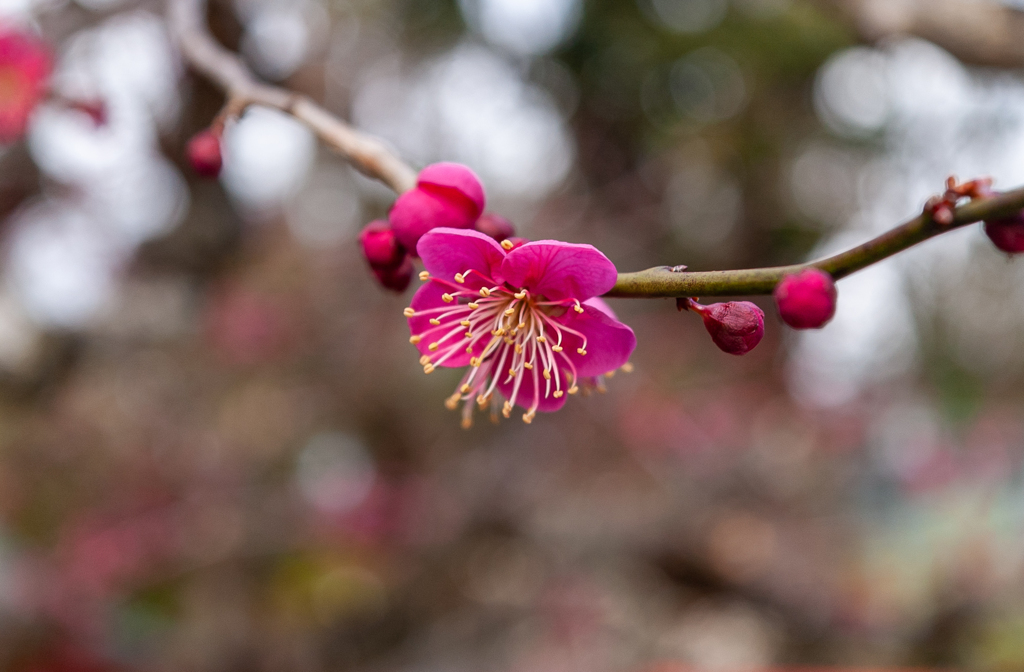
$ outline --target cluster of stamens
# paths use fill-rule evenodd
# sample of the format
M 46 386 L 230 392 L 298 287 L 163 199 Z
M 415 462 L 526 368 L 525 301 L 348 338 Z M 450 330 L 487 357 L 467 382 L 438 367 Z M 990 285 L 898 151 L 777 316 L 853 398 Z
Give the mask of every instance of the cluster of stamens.
M 470 353 L 470 367 L 456 391 L 445 403 L 453 411 L 464 400 L 463 425 L 470 426 L 474 402 L 482 410 L 490 406 L 493 414 L 497 413 L 496 389 L 500 381 L 512 388 L 500 411 L 507 419 L 518 401 L 528 409 L 523 416 L 524 422 L 531 423 L 543 398 L 561 398 L 578 392 L 578 378 L 575 365 L 565 352 L 571 340 L 578 355 L 586 355 L 587 339 L 584 334 L 555 320 L 569 309 L 583 314 L 584 309 L 577 299 L 551 301 L 528 290 L 497 283 L 476 269 L 455 275 L 452 281 L 422 272 L 419 279 L 440 284 L 447 290 L 442 296 L 446 306 L 417 311 L 411 308 L 405 310 L 405 317 L 428 317 L 430 328 L 409 338 L 413 344 L 428 342 L 427 351 L 420 360 L 427 375 L 458 354 Z M 520 399 L 524 380 L 532 378 L 533 399 Z M 478 289 L 467 288 L 466 281 L 471 276 L 486 283 Z

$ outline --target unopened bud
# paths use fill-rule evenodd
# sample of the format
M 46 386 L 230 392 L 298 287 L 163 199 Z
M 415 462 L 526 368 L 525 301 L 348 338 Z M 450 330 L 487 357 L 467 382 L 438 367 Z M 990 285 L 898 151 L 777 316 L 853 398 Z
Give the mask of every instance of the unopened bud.
M 400 264 L 394 267 L 370 267 L 378 282 L 387 289 L 400 293 L 404 292 L 410 284 L 414 274 L 414 270 L 411 256 L 406 254 Z
M 486 212 L 477 221 L 475 225 L 476 230 L 495 239 L 499 243 L 515 235 L 515 230 L 513 224 L 507 219 L 494 213 Z
M 809 268 L 783 278 L 776 287 L 774 295 L 780 315 L 785 323 L 795 329 L 814 329 L 821 328 L 831 320 L 835 313 L 837 300 L 837 291 L 831 275 L 816 268 Z
M 218 176 L 223 165 L 220 136 L 209 130 L 205 130 L 194 136 L 189 142 L 187 148 L 187 157 L 193 169 L 201 176 L 213 178 Z
M 744 355 L 758 345 L 764 335 L 764 313 L 758 306 L 749 302 L 738 302 L 718 303 L 705 306 L 691 299 L 687 303 L 686 307 L 700 314 L 708 331 L 716 345 L 724 352 L 735 355 Z
M 1015 215 L 1005 218 L 985 221 L 984 226 L 985 233 L 998 249 L 1011 254 L 1018 254 L 1024 252 L 1024 210 Z
M 472 170 L 465 166 L 453 163 L 438 163 L 426 167 L 420 174 L 415 188 L 399 196 L 389 214 L 389 220 L 400 243 L 408 250 L 415 250 L 420 237 L 434 228 L 445 227 L 464 229 L 472 228 L 482 213 L 485 203 L 485 196 L 482 184 Z
M 360 234 L 359 241 L 364 256 L 372 268 L 394 268 L 402 264 L 405 258 L 405 250 L 398 242 L 392 230 L 386 221 L 377 220 L 367 225 Z

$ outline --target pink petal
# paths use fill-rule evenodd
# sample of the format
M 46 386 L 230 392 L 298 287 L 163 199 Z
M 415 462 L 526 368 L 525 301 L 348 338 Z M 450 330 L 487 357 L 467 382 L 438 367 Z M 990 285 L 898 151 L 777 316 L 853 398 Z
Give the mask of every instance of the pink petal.
M 394 204 L 388 216 L 398 241 L 407 249 L 416 250 L 419 239 L 430 230 L 442 227 L 461 229 L 471 229 L 478 216 L 472 203 L 454 191 L 439 193 L 418 187 L 401 195 Z
M 472 170 L 462 164 L 443 162 L 430 165 L 423 169 L 418 175 L 418 185 L 432 191 L 431 187 L 435 188 L 455 190 L 471 203 L 475 212 L 474 221 L 482 213 L 486 202 L 484 190 L 480 180 Z
M 429 345 L 444 336 L 450 330 L 458 327 L 458 320 L 442 320 L 443 324 L 439 327 L 430 324 L 428 320 L 434 317 L 439 317 L 437 313 L 431 313 L 426 315 L 418 315 L 408 318 L 411 335 L 423 335 L 422 339 L 416 346 L 420 353 L 426 355 L 435 355 L 439 353 L 429 351 Z M 415 311 L 424 311 L 437 308 L 454 306 L 443 301 L 442 296 L 448 290 L 442 285 L 435 282 L 428 282 L 419 289 L 414 296 L 410 305 Z M 445 367 L 457 368 L 469 365 L 471 353 L 466 353 L 464 346 L 460 351 L 443 362 L 440 366 Z M 462 336 L 455 336 L 443 342 L 445 346 L 463 341 Z M 477 348 L 482 351 L 485 343 Z
M 566 333 L 563 339 L 564 354 L 574 363 L 579 377 L 588 377 L 601 375 L 617 369 L 626 364 L 636 345 L 636 339 L 633 330 L 623 323 L 588 304 L 584 306 L 584 313 L 580 314 L 572 310 L 556 320 L 560 323 L 585 335 L 587 339 L 586 355 L 578 354 L 577 349 L 582 346 L 582 341 L 579 337 Z
M 605 255 L 592 246 L 551 241 L 537 241 L 527 243 L 509 253 L 501 268 L 506 281 L 516 288 L 524 287 L 551 300 L 570 298 L 583 300 L 603 294 L 613 287 L 617 278 L 616 268 Z
M 563 408 L 569 394 L 565 393 L 568 388 L 567 380 L 563 379 L 562 384 L 563 397 L 556 399 L 553 395 L 555 388 L 552 381 L 551 394 L 545 398 L 546 382 L 538 372 L 539 401 L 537 409 L 540 412 L 553 412 Z M 516 405 L 528 410 L 534 404 L 534 392 L 535 388 L 533 372 L 527 371 L 520 385 L 516 399 Z M 499 391 L 508 401 L 511 397 L 515 381 L 505 382 L 508 378 L 507 374 L 500 379 L 497 387 Z
M 486 284 L 492 286 L 481 275 L 488 276 L 496 285 L 502 282 L 501 268 L 505 257 L 505 252 L 498 243 L 487 235 L 471 230 L 442 228 L 430 231 L 421 238 L 417 248 L 418 253 L 422 257 L 426 270 L 434 277 L 453 282 L 456 274 L 464 274 L 471 269 L 480 272 L 465 275 L 465 288 L 478 289 Z
M 617 320 L 617 316 L 608 304 L 602 299 L 598 297 L 594 297 L 583 302 L 584 304 L 595 308 L 611 318 Z

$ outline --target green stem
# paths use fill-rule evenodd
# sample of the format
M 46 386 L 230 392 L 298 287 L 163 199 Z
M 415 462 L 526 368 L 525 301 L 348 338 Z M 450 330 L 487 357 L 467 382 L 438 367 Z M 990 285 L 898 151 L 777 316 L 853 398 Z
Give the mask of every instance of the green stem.
M 925 213 L 861 245 L 833 256 L 814 262 L 787 266 L 739 270 L 695 272 L 678 272 L 667 266 L 658 267 L 638 272 L 619 274 L 617 284 L 604 296 L 623 298 L 640 298 L 763 295 L 772 293 L 777 283 L 786 275 L 810 267 L 816 267 L 829 273 L 837 280 L 898 253 L 930 238 L 978 221 L 1008 216 L 1024 208 L 1024 187 L 1014 190 L 975 200 L 956 208 L 952 225 L 942 226 Z

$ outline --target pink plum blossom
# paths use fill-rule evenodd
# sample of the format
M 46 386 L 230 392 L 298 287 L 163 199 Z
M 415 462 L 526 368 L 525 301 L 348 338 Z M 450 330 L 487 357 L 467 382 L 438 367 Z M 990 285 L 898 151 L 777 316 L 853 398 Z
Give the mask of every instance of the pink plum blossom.
M 52 65 L 49 51 L 45 45 L 31 34 L 7 27 L 0 29 L 0 142 L 12 142 L 24 135 L 30 115 L 45 94 L 47 80 L 50 74 Z
M 412 343 L 418 347 L 426 374 L 438 367 L 470 367 L 446 405 L 453 410 L 464 401 L 463 426 L 470 426 L 473 403 L 497 413 L 499 393 L 505 400 L 501 413 L 508 418 L 516 404 L 527 410 L 522 419 L 529 424 L 538 412 L 554 412 L 564 405 L 567 394 L 575 394 L 584 381 L 608 374 L 624 366 L 637 343 L 633 331 L 615 318 L 609 307 L 596 297 L 610 290 L 618 278 L 614 265 L 593 246 L 546 240 L 527 242 L 517 247 L 507 240 L 502 244 L 477 231 L 442 228 L 425 233 L 417 247 L 426 269 L 419 277 L 427 282 L 417 292 L 405 313 L 409 320 Z
M 416 250 L 419 239 L 430 230 L 443 227 L 462 229 L 472 228 L 483 211 L 486 199 L 482 185 L 476 175 L 466 166 L 453 163 L 437 163 L 426 167 L 418 176 L 417 187 L 399 196 L 389 214 L 389 219 L 399 242 L 408 250 Z
M 837 301 L 837 291 L 831 275 L 816 268 L 808 268 L 796 273 L 788 275 L 780 281 L 774 291 L 774 295 L 780 315 L 785 323 L 795 329 L 814 329 L 821 328 L 831 320 L 835 313 Z

